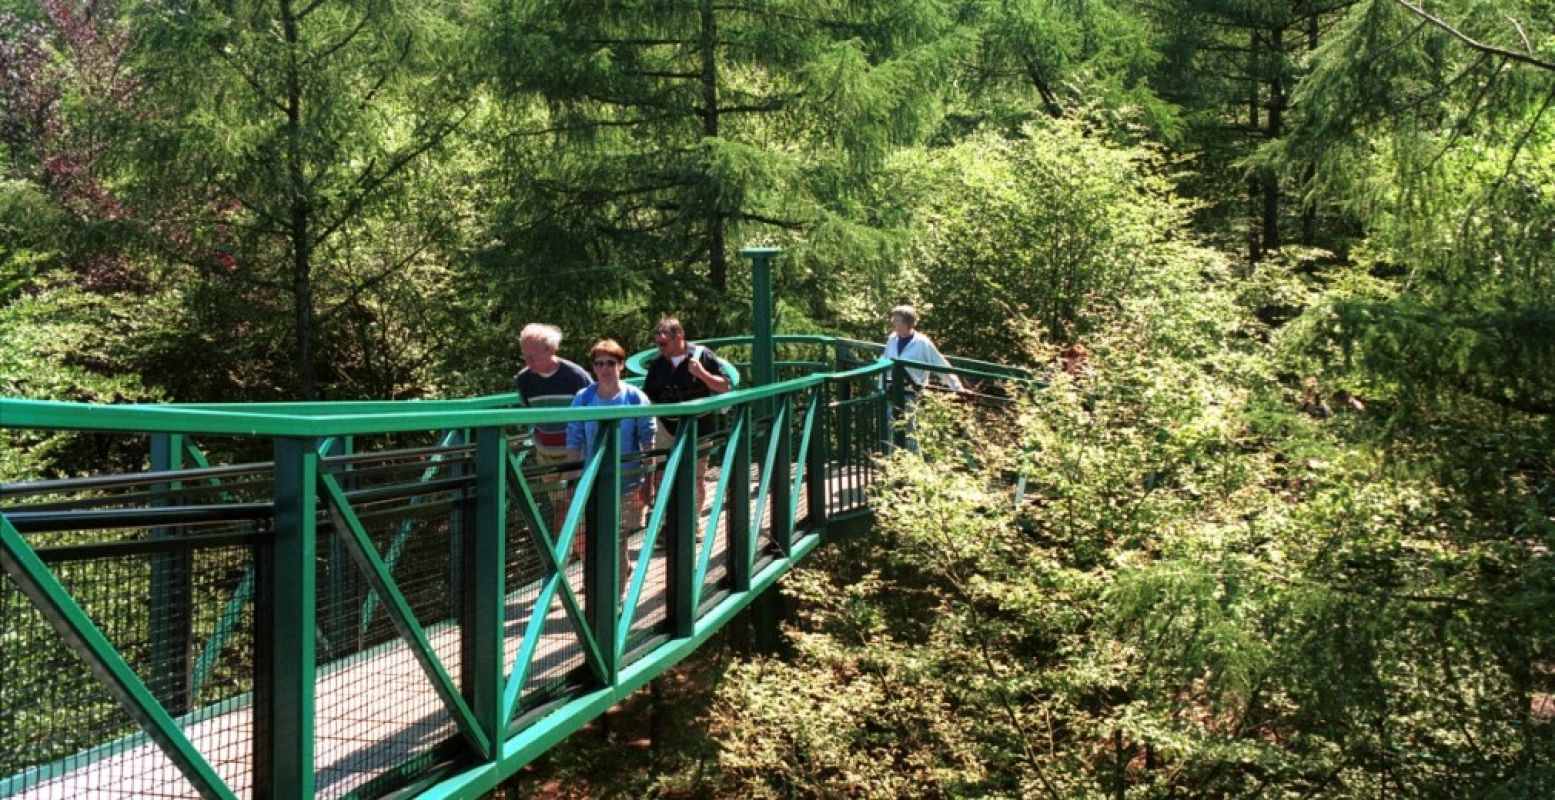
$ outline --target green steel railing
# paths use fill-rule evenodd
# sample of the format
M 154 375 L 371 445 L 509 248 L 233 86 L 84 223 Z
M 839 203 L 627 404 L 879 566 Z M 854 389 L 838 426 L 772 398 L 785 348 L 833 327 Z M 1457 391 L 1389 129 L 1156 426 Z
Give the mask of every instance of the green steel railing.
M 866 517 L 876 457 L 901 439 L 889 422 L 903 362 L 881 360 L 879 345 L 820 336 L 776 336 L 772 382 L 651 412 L 683 421 L 668 451 L 623 455 L 612 432 L 641 408 L 517 408 L 512 394 L 447 401 L 105 406 L 0 399 L 0 427 L 145 440 L 149 470 L 0 486 L 0 768 L 0 797 L 74 797 L 93 788 L 173 796 L 468 797 L 489 789 L 688 654 L 759 597 L 838 525 Z M 583 463 L 547 467 L 530 463 L 523 436 L 529 425 L 563 421 L 598 421 L 604 445 Z M 952 359 L 953 369 L 968 379 L 1005 383 L 1030 377 L 1002 366 Z M 736 369 L 752 362 L 749 336 L 708 340 Z M 648 352 L 630 360 L 639 375 Z

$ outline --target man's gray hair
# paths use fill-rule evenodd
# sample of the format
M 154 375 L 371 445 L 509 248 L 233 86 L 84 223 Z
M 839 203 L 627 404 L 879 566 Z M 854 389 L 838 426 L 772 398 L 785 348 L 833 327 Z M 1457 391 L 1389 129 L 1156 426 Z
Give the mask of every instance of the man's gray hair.
M 549 349 L 554 351 L 558 349 L 562 338 L 562 332 L 557 326 L 541 323 L 530 323 L 523 328 L 520 334 L 520 341 L 530 340 L 539 341 L 545 344 Z
M 893 308 L 890 313 L 891 318 L 900 318 L 910 327 L 915 327 L 918 318 L 918 314 L 915 308 L 910 305 L 900 305 Z

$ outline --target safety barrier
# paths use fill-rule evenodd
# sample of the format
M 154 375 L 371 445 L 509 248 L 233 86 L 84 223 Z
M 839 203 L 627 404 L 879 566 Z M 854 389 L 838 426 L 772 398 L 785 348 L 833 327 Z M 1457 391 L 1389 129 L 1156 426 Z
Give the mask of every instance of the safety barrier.
M 0 779 L 0 797 L 77 797 L 89 791 L 139 797 L 476 796 L 689 654 L 758 597 L 838 526 L 867 518 L 877 455 L 893 446 L 888 411 L 904 386 L 903 363 L 879 360 L 880 346 L 829 337 L 777 337 L 776 382 L 652 411 L 682 422 L 669 450 L 623 455 L 612 431 L 641 408 L 517 408 L 512 394 L 445 401 L 115 406 L 0 400 L 0 426 L 25 431 L 76 431 L 77 444 L 118 459 L 140 451 L 143 466 L 86 477 L 0 485 Z M 531 424 L 597 420 L 605 431 L 598 451 L 581 464 L 530 464 L 522 434 Z M 991 383 L 1025 379 L 1024 372 L 954 359 L 956 372 Z M 708 340 L 739 368 L 749 352 L 750 336 Z

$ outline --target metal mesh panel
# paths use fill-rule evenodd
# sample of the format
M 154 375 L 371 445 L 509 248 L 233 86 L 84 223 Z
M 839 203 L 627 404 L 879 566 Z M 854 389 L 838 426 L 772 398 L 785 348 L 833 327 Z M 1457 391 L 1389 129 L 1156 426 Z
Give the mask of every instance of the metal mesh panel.
M 533 615 L 546 572 L 534 533 L 514 502 L 509 508 L 506 545 L 505 674 L 513 675 L 525 633 Z M 569 685 L 568 675 L 579 675 L 584 663 L 583 650 L 564 612 L 559 589 L 544 612 L 544 628 L 520 697 L 520 707 L 528 708 L 555 697 Z M 562 479 L 557 467 L 526 468 L 524 477 L 534 495 L 542 519 L 554 540 L 558 536 L 575 493 L 571 482 Z M 563 555 L 567 562 L 567 579 L 581 600 L 583 588 L 583 562 L 572 553 L 581 553 L 581 539 L 577 539 L 575 548 Z
M 244 582 L 252 566 L 249 547 L 238 546 L 73 560 L 52 565 L 55 576 L 167 710 L 175 715 L 186 737 L 236 793 L 246 794 L 251 784 L 252 729 L 247 704 L 252 681 L 253 602 Z M 10 711 L 0 726 L 0 796 L 77 797 L 89 788 L 100 796 L 190 797 L 195 790 L 74 652 L 68 649 L 8 577 L 0 592 L 0 703 Z
M 585 660 L 583 648 L 578 638 L 573 622 L 568 619 L 559 592 L 545 611 L 543 629 L 520 698 L 520 706 L 524 709 L 532 708 L 581 686 Z M 509 627 L 518 629 L 520 639 L 534 609 L 534 598 L 523 605 L 523 613 L 518 625 Z M 583 574 L 581 562 L 573 562 L 568 571 L 568 580 L 575 586 L 582 586 Z M 518 648 L 515 644 L 509 657 L 509 663 L 515 663 Z
M 828 409 L 830 418 L 827 430 L 831 468 L 829 477 L 827 510 L 829 515 L 842 514 L 859 510 L 866 506 L 866 493 L 875 476 L 875 458 L 889 435 L 882 418 L 886 399 L 873 378 L 855 378 L 839 382 L 834 386 Z
M 625 603 L 637 569 L 646 569 L 646 573 L 636 606 L 630 609 L 623 606 L 622 613 L 632 615 L 632 623 L 628 634 L 627 649 L 663 629 L 668 620 L 667 567 L 666 547 L 672 534 L 672 521 L 667 514 L 656 539 L 655 548 L 646 559 L 641 557 L 646 539 L 646 526 L 652 507 L 647 493 L 633 491 L 622 497 L 623 532 L 621 545 L 626 551 L 627 567 L 623 568 L 623 589 L 620 602 Z M 693 463 L 682 468 L 695 468 Z
M 407 641 L 401 637 L 390 615 L 388 599 L 372 589 L 365 568 L 350 556 L 351 546 L 331 522 L 319 526 L 318 629 L 314 754 L 318 796 L 335 797 L 390 773 L 456 734 L 453 719 Z M 462 550 L 469 538 L 468 449 L 457 447 L 361 454 L 329 462 L 372 547 L 426 635 L 435 658 L 457 686 L 461 672 L 461 634 L 455 605 L 461 580 Z
M 723 458 L 729 443 L 727 433 L 716 437 L 706 457 L 708 471 L 702 487 L 703 491 L 702 509 L 699 515 L 696 557 L 700 558 L 708 530 L 712 530 L 714 539 L 702 590 L 704 608 L 708 599 L 729 586 L 729 573 L 730 541 L 729 535 L 730 505 L 726 497 L 715 520 L 711 515 L 722 471 Z M 743 478 L 732 476 L 727 491 L 731 493 L 748 490 L 742 487 Z

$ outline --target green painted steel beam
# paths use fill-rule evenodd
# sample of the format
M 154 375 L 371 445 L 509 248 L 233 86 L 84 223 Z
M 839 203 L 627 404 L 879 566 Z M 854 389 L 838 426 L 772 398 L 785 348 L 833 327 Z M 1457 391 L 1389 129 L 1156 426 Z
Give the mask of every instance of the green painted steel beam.
M 655 498 L 639 553 L 622 607 L 615 637 L 617 664 L 624 656 L 627 641 L 650 565 L 656 541 L 669 514 L 670 502 L 674 492 L 668 489 L 661 489 Z M 694 455 L 687 456 L 688 439 L 678 437 L 669 454 L 660 480 L 673 486 L 680 471 L 695 471 Z
M 95 405 L 36 400 L 0 399 L 0 426 L 14 428 L 287 437 L 319 437 L 335 435 L 381 434 L 462 428 L 498 427 L 553 422 L 625 420 L 639 414 L 635 407 L 543 408 L 497 408 L 419 412 L 410 401 L 383 413 L 310 415 L 209 410 L 149 405 Z M 679 418 L 703 415 L 811 388 L 819 382 L 875 374 L 889 368 L 891 362 L 883 360 L 840 373 L 810 375 L 681 403 L 655 407 L 655 416 Z
M 256 584 L 262 587 L 255 647 L 255 794 L 269 796 L 312 795 L 315 783 L 312 751 L 315 636 L 315 524 L 322 493 L 340 536 L 364 572 L 465 737 L 485 761 L 462 775 L 433 786 L 428 796 L 453 796 L 509 773 L 680 659 L 759 596 L 821 540 L 818 534 L 868 517 L 867 507 L 842 503 L 843 514 L 826 519 L 831 458 L 828 425 L 835 416 L 841 459 L 854 464 L 881 447 L 886 396 L 876 391 L 851 400 L 849 387 L 893 372 L 893 392 L 903 386 L 901 372 L 909 366 L 985 380 L 1027 381 L 1030 372 L 952 357 L 952 369 L 880 358 L 881 344 L 824 336 L 775 336 L 768 329 L 758 336 L 698 340 L 711 346 L 753 347 L 753 368 L 766 356 L 757 385 L 683 404 L 655 407 L 655 415 L 681 418 L 683 437 L 671 451 L 623 609 L 620 564 L 620 462 L 614 423 L 641 414 L 634 408 L 515 408 L 513 394 L 450 401 L 102 406 L 0 399 L 0 427 L 276 437 L 275 534 L 257 545 Z M 390 573 L 391 564 L 378 557 L 338 480 L 320 471 L 319 438 L 447 430 L 478 430 L 474 540 L 459 563 L 466 578 L 463 693 L 448 678 Z M 607 444 L 589 462 L 565 522 L 553 536 L 516 459 L 508 453 L 502 428 L 548 422 L 603 421 Z M 507 737 L 553 601 L 559 596 L 600 687 L 566 703 L 512 737 Z M 531 526 L 546 572 L 512 674 L 503 676 L 507 491 Z M 626 641 L 656 538 L 672 537 L 667 569 L 672 639 L 623 666 Z M 697 549 L 697 416 L 725 409 L 736 410 L 704 541 Z M 727 507 L 731 591 L 698 618 L 718 522 Z M 826 364 L 804 349 L 778 362 L 773 347 L 828 348 L 847 369 L 768 383 L 777 364 L 819 370 Z M 581 603 L 566 578 L 566 558 L 586 516 L 590 520 L 590 553 L 585 563 L 587 603 Z M 750 477 L 756 406 L 778 409 L 764 442 L 757 505 L 752 509 Z M 754 564 L 760 509 L 773 502 L 772 536 L 781 554 L 757 573 Z M 809 535 L 794 535 L 799 490 L 810 486 Z M 795 464 L 791 428 L 801 392 L 809 392 Z M 846 435 L 857 424 L 862 437 Z M 836 386 L 838 402 L 827 401 Z
M 563 529 L 554 542 L 541 515 L 532 492 L 515 463 L 509 473 L 509 480 L 521 497 L 520 509 L 529 522 L 537 551 L 541 554 L 546 576 L 539 591 L 516 658 L 514 671 L 508 678 L 503 701 L 505 719 L 510 719 L 518 707 L 521 691 L 531 668 L 553 599 L 560 593 L 565 613 L 579 641 L 587 665 L 599 682 L 604 683 L 607 677 L 604 659 L 589 627 L 583 606 L 566 576 L 565 566 L 575 535 L 583 521 L 588 500 L 601 469 L 604 453 L 597 450 L 587 463 L 575 487 L 573 502 L 563 523 Z
M 315 439 L 279 438 L 274 441 L 274 474 L 275 520 L 272 535 L 258 547 L 255 565 L 255 582 L 259 586 L 254 647 L 255 673 L 254 796 L 259 797 L 308 797 L 314 794 L 313 748 L 304 744 L 314 740 L 314 699 L 316 667 L 316 561 L 317 481 L 320 460 Z
M 587 528 L 584 559 L 585 583 L 585 607 L 589 628 L 604 660 L 605 684 L 617 683 L 621 649 L 616 639 L 621 597 L 620 575 L 621 521 L 621 479 L 619 422 L 606 422 L 599 426 L 597 436 L 600 463 L 599 474 L 589 494 Z
M 766 386 L 774 383 L 773 298 L 771 275 L 771 261 L 782 249 L 774 247 L 750 247 L 739 250 L 741 255 L 750 259 L 752 272 L 752 315 L 753 319 L 752 364 L 753 383 L 758 386 Z
M 151 662 L 162 672 L 157 683 L 158 700 L 174 715 L 186 713 L 192 705 L 193 665 L 190 656 L 193 649 L 193 555 L 187 550 L 156 553 L 151 556 L 149 645 Z M 151 441 L 150 466 L 154 473 L 176 473 L 184 468 L 185 436 L 174 434 L 153 436 Z M 151 530 L 152 540 L 166 540 L 175 537 L 175 527 L 159 526 Z M 154 491 L 177 491 L 183 487 L 175 475 L 169 475 L 169 480 L 154 486 Z M 152 503 L 153 507 L 166 507 L 177 503 L 176 499 L 159 498 Z
M 0 567 L 11 577 L 65 644 L 83 660 L 93 674 L 157 744 L 203 798 L 235 800 L 236 795 L 186 737 L 176 721 L 158 701 L 86 613 L 56 580 L 14 526 L 0 513 Z
M 737 456 L 737 448 L 733 446 L 735 441 L 745 436 L 748 427 L 749 415 L 742 413 L 737 415 L 726 443 L 719 476 L 709 513 L 707 526 L 693 572 L 690 604 L 693 611 L 700 607 L 704 588 L 717 533 L 717 523 L 731 494 L 732 478 Z M 748 478 L 746 490 L 748 494 Z
M 806 476 L 814 466 L 811 462 L 811 448 L 816 439 L 815 433 L 822 417 L 820 411 L 825 384 L 816 387 L 812 392 L 806 404 L 806 410 L 801 424 L 802 428 L 799 450 L 793 462 L 797 470 L 793 476 L 789 507 L 789 520 L 798 520 L 798 500 L 802 492 L 801 487 L 806 487 Z M 810 506 L 813 511 L 815 498 L 810 497 Z M 824 485 L 820 490 L 824 493 Z M 812 524 L 818 523 L 812 519 Z
M 414 529 L 413 521 L 408 519 L 402 521 L 383 556 L 385 562 L 392 572 L 402 554 Z M 378 594 L 370 593 L 363 599 L 358 621 L 358 630 L 363 631 L 368 627 L 379 603 Z M 422 472 L 418 480 L 424 484 L 430 482 L 443 467 L 443 463 L 448 457 L 443 453 L 437 453 L 428 458 L 429 464 Z M 438 447 L 449 447 L 464 441 L 464 432 L 459 430 L 445 431 L 438 441 Z M 415 495 L 409 501 L 412 507 L 423 505 L 425 501 L 424 495 Z
M 667 549 L 666 577 L 667 605 L 675 637 L 690 636 L 694 630 L 697 594 L 693 587 L 697 580 L 696 553 L 697 526 L 700 507 L 701 464 L 698 458 L 700 432 L 698 418 L 692 417 L 683 421 L 678 428 L 678 444 L 683 444 L 691 462 L 676 473 L 672 489 L 674 506 L 672 538 Z M 666 488 L 661 481 L 661 492 Z
M 809 524 L 817 528 L 824 528 L 827 522 L 828 506 L 828 488 L 831 480 L 830 469 L 831 458 L 830 447 L 830 431 L 827 424 L 830 416 L 822 411 L 828 408 L 829 382 L 817 385 L 811 398 L 811 407 L 807 412 L 807 416 L 813 415 L 813 420 L 806 420 L 806 438 L 801 446 L 802 459 L 805 463 L 804 475 L 808 482 L 808 508 Z
M 752 579 L 749 591 L 731 593 L 698 620 L 691 636 L 672 640 L 622 669 L 615 683 L 569 701 L 504 742 L 500 761 L 479 766 L 430 787 L 418 796 L 422 800 L 450 800 L 454 798 L 477 798 L 490 791 L 526 765 L 695 651 L 812 551 L 823 537 L 813 532 L 795 540 L 793 556 L 774 560 Z
M 774 480 L 779 470 L 778 463 L 779 451 L 782 440 L 781 432 L 789 424 L 788 417 L 789 404 L 786 400 L 780 404 L 777 414 L 772 420 L 767 433 L 756 500 L 750 512 L 751 516 L 749 523 L 753 541 L 749 555 L 753 565 L 755 555 L 754 540 L 760 530 L 762 513 L 768 508 L 768 500 Z M 773 516 L 771 520 L 771 531 L 775 535 L 779 517 Z
M 506 545 L 509 454 L 507 437 L 501 428 L 483 428 L 476 432 L 476 482 L 474 536 L 465 549 L 464 591 L 461 634 L 463 685 L 475 722 L 488 742 L 498 743 L 504 738 L 507 722 L 504 704 L 506 573 Z M 495 756 L 498 748 L 493 746 L 487 756 Z
M 738 408 L 737 415 L 744 424 L 738 426 L 737 432 L 732 430 L 727 446 L 734 453 L 730 471 L 735 477 L 731 479 L 728 496 L 729 508 L 727 525 L 729 578 L 734 590 L 739 593 L 748 590 L 751 584 L 751 571 L 754 560 L 754 543 L 757 527 L 752 525 L 752 508 L 749 481 L 752 465 L 751 442 L 755 422 L 753 404 L 747 404 Z M 739 485 L 733 485 L 732 480 L 739 480 Z

